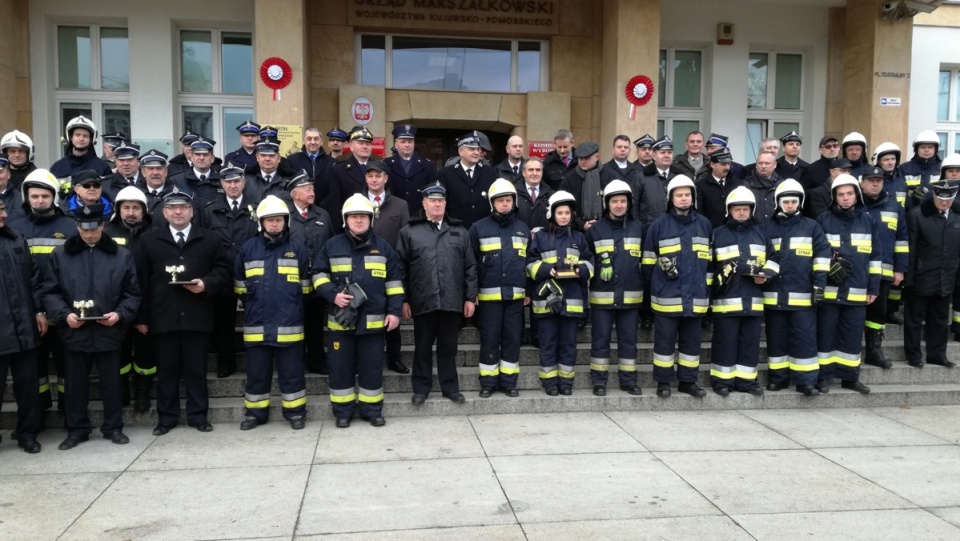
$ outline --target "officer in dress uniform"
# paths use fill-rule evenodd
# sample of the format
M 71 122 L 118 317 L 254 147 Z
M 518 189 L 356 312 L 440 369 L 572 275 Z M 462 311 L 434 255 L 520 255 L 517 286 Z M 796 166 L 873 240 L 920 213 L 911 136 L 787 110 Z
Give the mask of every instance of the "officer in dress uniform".
M 181 146 L 181 153 L 175 156 L 169 160 L 168 173 L 171 177 L 183 171 L 189 170 L 192 166 L 192 159 L 191 144 L 201 136 L 188 129 L 187 128 L 179 139 Z
M 479 132 L 474 131 L 464 135 L 458 141 L 459 160 L 441 169 L 438 174 L 438 181 L 443 184 L 447 192 L 447 213 L 452 217 L 462 221 L 464 226 L 468 228 L 477 221 L 487 216 L 489 205 L 485 195 L 496 178 L 494 168 L 482 162 L 483 151 Z
M 474 321 L 480 334 L 480 358 L 479 363 L 480 397 L 487 398 L 497 389 L 511 397 L 518 397 L 517 384 L 520 369 L 519 356 L 523 324 L 523 309 L 526 296 L 526 258 L 531 229 L 517 217 L 517 191 L 514 185 L 506 179 L 499 179 L 491 185 L 488 195 L 492 214 L 473 224 L 470 229 L 470 241 L 477 264 L 479 290 L 477 312 Z
M 246 416 L 240 426 L 240 430 L 250 430 L 266 422 L 269 415 L 270 393 L 274 363 L 277 370 L 283 416 L 295 431 L 305 428 L 306 394 L 302 343 L 304 339 L 303 297 L 312 293 L 307 248 L 289 235 L 289 210 L 285 202 L 274 196 L 268 196 L 258 205 L 256 214 L 261 234 L 244 242 L 234 266 L 234 290 L 244 303 L 244 319 L 243 336 L 247 354 L 247 379 L 245 391 Z
M 420 156 L 415 150 L 416 127 L 408 124 L 397 125 L 392 132 L 394 139 L 394 144 L 397 152 L 393 156 L 386 158 L 384 162 L 388 168 L 389 179 L 387 187 L 392 195 L 406 201 L 410 215 L 416 214 L 422 207 L 420 190 L 433 183 L 436 178 L 436 173 L 432 162 Z
M 155 149 L 150 149 L 141 155 L 140 164 L 140 182 L 136 185 L 146 196 L 146 204 L 147 212 L 152 218 L 154 225 L 159 227 L 165 225 L 162 210 L 162 196 L 172 190 L 174 183 L 169 179 L 168 171 L 167 155 Z
M 257 204 L 268 195 L 273 195 L 285 200 L 289 198 L 289 194 L 285 189 L 286 182 L 290 179 L 280 169 L 280 142 L 277 138 L 263 137 L 256 144 L 256 164 L 246 167 L 246 184 L 244 190 L 244 194 L 253 204 Z
M 596 271 L 590 283 L 589 296 L 592 320 L 590 364 L 593 394 L 604 397 L 609 376 L 610 346 L 613 327 L 617 328 L 618 376 L 620 389 L 632 395 L 641 395 L 641 389 L 637 382 L 636 358 L 639 309 L 644 297 L 643 284 L 640 272 L 642 233 L 642 225 L 630 213 L 633 200 L 632 188 L 625 182 L 616 179 L 609 182 L 603 192 L 604 215 L 586 231 L 586 241 L 593 249 Z
M 259 140 L 261 127 L 259 124 L 248 119 L 236 128 L 240 138 L 241 147 L 236 150 L 229 153 L 224 157 L 224 161 L 244 168 L 257 164 L 256 153 L 256 144 Z
M 349 139 L 349 135 L 343 130 L 338 127 L 336 127 L 326 133 L 328 148 L 328 153 L 337 163 L 348 157 L 344 152 L 344 147 L 347 143 Z
M 313 285 L 318 295 L 327 301 L 328 322 L 326 335 L 329 371 L 329 390 L 337 428 L 348 428 L 358 400 L 360 417 L 377 427 L 386 425 L 382 415 L 384 330 L 392 330 L 399 325 L 404 291 L 396 252 L 387 242 L 372 233 L 373 207 L 363 194 L 353 194 L 342 206 L 342 219 L 346 225 L 344 233 L 334 236 L 323 247 L 314 262 Z
M 132 143 L 121 142 L 119 146 L 114 149 L 114 158 L 116 167 L 116 171 L 103 179 L 104 188 L 103 193 L 111 202 L 114 202 L 118 193 L 127 186 L 134 186 L 141 181 L 139 173 L 139 168 L 140 146 Z
M 214 200 L 221 189 L 219 181 L 219 175 L 220 165 L 215 164 L 213 151 L 217 141 L 199 136 L 190 145 L 191 161 L 192 166 L 170 176 L 171 180 L 177 186 L 179 190 L 187 193 L 191 196 L 197 213 L 203 209 L 210 201 Z
M 363 127 L 358 127 L 349 134 L 350 144 L 350 152 L 348 157 L 334 165 L 326 208 L 334 222 L 334 230 L 340 230 L 344 227 L 341 218 L 341 210 L 344 203 L 351 195 L 364 192 L 366 185 L 366 165 L 371 160 L 373 135 L 370 131 Z

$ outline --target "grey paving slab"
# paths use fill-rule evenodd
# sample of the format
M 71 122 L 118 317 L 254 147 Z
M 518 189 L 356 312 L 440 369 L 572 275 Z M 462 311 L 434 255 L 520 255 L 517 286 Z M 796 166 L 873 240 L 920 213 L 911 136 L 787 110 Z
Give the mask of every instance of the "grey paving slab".
M 119 473 L 105 472 L 101 473 L 84 473 L 37 475 L 0 475 L 0 539 L 41 541 L 55 539 L 118 477 Z M 6 455 L 1 459 L 4 472 L 12 471 L 6 467 Z
M 471 421 L 487 456 L 540 455 L 579 453 L 628 452 L 640 452 L 645 450 L 638 442 L 602 413 L 598 412 L 578 413 L 526 414 L 506 415 L 489 415 L 471 416 Z
M 693 517 L 563 522 L 523 524 L 529 541 L 549 541 L 599 539 L 606 541 L 660 541 L 669 539 L 682 540 L 708 539 L 712 541 L 745 541 L 754 539 L 729 518 L 724 516 L 693 516 Z
M 253 467 L 310 464 L 321 427 L 321 421 L 308 422 L 304 430 L 293 431 L 287 422 L 270 422 L 249 431 L 241 431 L 235 423 L 217 423 L 213 433 L 202 433 L 188 426 L 179 426 L 163 436 L 158 437 L 150 436 L 156 440 L 130 467 L 130 471 Z
M 753 420 L 733 411 L 690 411 L 686 412 L 608 412 L 607 416 L 638 440 L 650 451 L 688 451 L 774 449 L 798 449 L 800 445 Z
M 808 450 L 767 450 L 762 451 L 678 452 L 657 453 L 657 457 L 725 513 L 767 513 L 914 507 L 911 503 Z
M 145 427 L 128 427 L 123 431 L 130 437 L 130 443 L 123 445 L 117 445 L 103 439 L 98 430 L 92 433 L 89 440 L 68 451 L 59 451 L 57 447 L 67 435 L 63 429 L 49 429 L 39 434 L 38 439 L 42 446 L 42 451 L 38 454 L 28 454 L 21 452 L 9 435 L 5 434 L 0 449 L 0 461 L 2 473 L 37 474 L 58 473 L 67 474 L 87 472 L 119 472 L 125 470 L 154 440 L 150 429 Z
M 960 530 L 926 511 L 921 509 L 884 509 L 879 510 L 809 513 L 780 513 L 760 515 L 732 515 L 733 519 L 758 540 L 767 541 L 794 541 L 801 538 L 816 539 L 841 539 L 845 541 L 914 540 L 934 541 L 939 540 L 946 541 L 960 539 Z
M 937 508 L 928 508 L 927 511 L 934 514 L 940 518 L 959 528 L 960 528 L 960 507 L 941 507 Z
M 375 428 L 364 422 L 356 422 L 348 429 L 336 429 L 333 420 L 326 420 L 316 450 L 314 461 L 320 463 L 372 462 L 388 460 L 402 460 L 481 457 L 485 454 L 468 419 L 464 417 L 404 417 L 390 418 L 384 427 Z
M 125 473 L 62 535 L 61 540 L 196 539 L 267 538 L 281 536 L 292 537 L 303 492 L 310 466 L 273 466 L 275 467 L 131 472 Z M 136 505 L 146 501 L 148 505 Z
M 809 448 L 884 446 L 917 445 L 939 445 L 947 442 L 919 430 L 914 429 L 865 409 L 837 409 L 826 411 L 765 411 L 755 410 L 741 412 L 746 416 Z
M 951 443 L 960 444 L 960 406 L 930 406 L 913 408 L 907 407 L 899 407 L 877 408 L 870 410 L 876 413 L 940 438 Z
M 624 453 L 509 457 L 492 457 L 490 461 L 521 524 L 544 522 L 628 519 L 674 516 L 720 515 L 717 509 L 651 454 L 639 453 Z
M 817 449 L 817 453 L 922 507 L 960 506 L 960 447 L 952 445 L 939 446 L 838 449 Z
M 450 540 L 463 541 L 525 541 L 524 531 L 518 524 L 508 525 L 427 529 L 399 530 L 357 533 L 351 534 L 335 534 L 296 536 L 297 541 L 368 541 L 372 539 L 388 539 L 392 541 L 446 541 Z
M 356 464 L 323 464 L 314 466 L 303 502 L 297 535 L 363 532 L 508 524 L 515 524 L 516 520 L 486 458 L 464 458 L 403 461 L 390 461 Z

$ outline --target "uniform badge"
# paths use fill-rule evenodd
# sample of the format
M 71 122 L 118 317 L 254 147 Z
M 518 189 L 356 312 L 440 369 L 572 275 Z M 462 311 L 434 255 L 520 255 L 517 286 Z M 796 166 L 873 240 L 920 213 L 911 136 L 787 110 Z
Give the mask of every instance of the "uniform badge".
M 340 348 L 340 343 L 338 342 L 333 342 L 333 346 L 334 350 L 339 350 Z
M 380 252 L 378 250 L 374 249 L 370 251 L 371 256 L 372 255 L 375 254 L 379 254 Z
M 63 233 L 59 232 L 55 232 L 53 235 L 54 238 L 60 239 L 65 238 L 65 235 Z
M 284 255 L 284 257 L 291 258 L 296 256 L 295 252 L 291 252 L 286 252 Z

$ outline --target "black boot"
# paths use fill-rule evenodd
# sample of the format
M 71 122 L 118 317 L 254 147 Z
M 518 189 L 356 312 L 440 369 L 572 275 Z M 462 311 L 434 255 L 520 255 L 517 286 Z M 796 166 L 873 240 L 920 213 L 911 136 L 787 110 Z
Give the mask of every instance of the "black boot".
M 871 365 L 877 366 L 885 370 L 890 369 L 892 364 L 885 356 L 882 348 L 883 332 L 877 329 L 865 328 L 866 348 L 866 357 L 863 363 Z
M 134 410 L 138 413 L 145 413 L 150 411 L 150 392 L 154 379 L 153 375 L 148 375 L 134 374 Z

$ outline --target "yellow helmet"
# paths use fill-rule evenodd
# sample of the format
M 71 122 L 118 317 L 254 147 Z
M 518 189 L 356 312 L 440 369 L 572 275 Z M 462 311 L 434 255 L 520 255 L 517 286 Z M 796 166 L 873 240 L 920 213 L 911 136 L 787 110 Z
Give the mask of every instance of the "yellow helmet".
M 487 193 L 491 208 L 491 211 L 494 210 L 493 202 L 496 198 L 512 194 L 514 207 L 517 205 L 517 190 L 513 183 L 506 179 L 501 178 L 494 181 L 491 185 Z
M 289 221 L 290 212 L 286 204 L 279 198 L 273 195 L 268 195 L 259 203 L 256 209 L 256 213 L 259 231 L 263 229 L 262 224 L 262 220 L 267 217 L 282 216 L 287 224 Z

